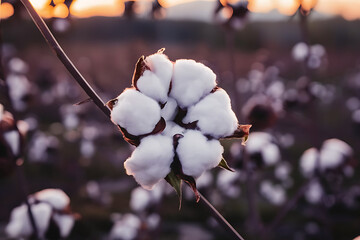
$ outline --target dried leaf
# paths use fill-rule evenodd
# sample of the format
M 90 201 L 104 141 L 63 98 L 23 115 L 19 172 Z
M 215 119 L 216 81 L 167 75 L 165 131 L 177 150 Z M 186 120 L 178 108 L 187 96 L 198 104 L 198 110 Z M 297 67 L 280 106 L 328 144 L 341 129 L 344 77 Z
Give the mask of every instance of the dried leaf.
M 135 66 L 135 69 L 133 74 L 132 83 L 133 87 L 134 87 L 138 90 L 137 86 L 137 82 L 140 77 L 142 76 L 145 71 L 145 70 L 149 70 L 149 68 L 146 64 L 144 55 L 143 57 L 142 55 L 138 60 Z
M 228 163 L 227 162 L 223 157 L 218 165 L 218 167 L 219 167 L 232 172 L 235 172 L 235 170 L 229 167 Z

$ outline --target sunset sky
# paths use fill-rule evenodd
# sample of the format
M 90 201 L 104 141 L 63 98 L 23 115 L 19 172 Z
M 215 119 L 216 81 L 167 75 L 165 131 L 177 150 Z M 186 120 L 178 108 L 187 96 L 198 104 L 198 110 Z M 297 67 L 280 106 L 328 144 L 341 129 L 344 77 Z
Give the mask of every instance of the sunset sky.
M 122 15 L 124 11 L 125 5 L 123 0 L 74 0 L 69 10 L 64 3 L 64 0 L 54 0 L 55 6 L 49 5 L 52 0 L 31 0 L 31 2 L 43 18 L 53 17 L 64 18 L 70 14 L 75 17 L 107 16 L 109 17 Z M 349 20 L 360 19 L 360 0 L 302 0 L 302 4 L 304 8 L 311 8 L 315 5 L 315 10 L 323 14 L 340 15 Z M 249 0 L 249 8 L 252 12 L 259 13 L 267 13 L 273 10 L 277 10 L 280 13 L 286 15 L 292 15 L 297 9 L 301 0 Z M 217 1 L 213 0 L 159 0 L 160 4 L 166 8 L 172 8 L 176 9 L 176 6 L 183 5 L 181 11 L 186 11 L 186 5 L 189 9 L 193 7 L 195 2 L 204 2 L 215 5 Z M 135 11 L 140 14 L 150 10 L 153 0 L 138 0 Z M 11 4 L 7 3 L 2 3 L 0 7 L 0 18 L 7 18 L 12 16 L 14 11 Z M 235 3 L 240 0 L 227 0 L 228 3 Z M 221 0 L 222 4 L 226 2 L 226 0 Z M 180 16 L 181 12 L 176 13 Z M 202 11 L 201 7 L 198 11 Z

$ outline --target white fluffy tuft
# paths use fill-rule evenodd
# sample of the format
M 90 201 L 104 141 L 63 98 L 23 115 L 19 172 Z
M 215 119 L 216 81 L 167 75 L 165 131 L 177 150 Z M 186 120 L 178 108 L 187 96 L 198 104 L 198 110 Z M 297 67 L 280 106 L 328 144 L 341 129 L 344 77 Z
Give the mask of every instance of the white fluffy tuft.
M 146 189 L 152 189 L 152 187 L 162 179 L 165 178 L 170 171 L 170 165 L 173 160 L 174 155 L 173 146 L 173 142 L 172 138 L 160 134 L 158 135 L 153 135 L 146 137 L 142 139 L 140 145 L 135 149 L 130 158 L 127 159 L 124 164 L 126 171 L 128 175 L 133 175 L 135 179 L 140 185 Z
M 167 96 L 168 90 L 169 89 L 164 87 L 160 79 L 152 72 L 148 70 L 146 70 L 143 74 L 138 80 L 136 85 L 139 90 L 140 91 L 147 96 L 159 102 L 164 103 L 167 101 Z
M 301 171 L 304 176 L 311 177 L 314 172 L 317 164 L 319 153 L 319 151 L 315 148 L 310 148 L 304 152 L 300 158 L 300 165 Z
M 54 214 L 53 217 L 53 219 L 59 228 L 61 237 L 64 238 L 66 238 L 70 233 L 73 227 L 75 222 L 75 218 L 71 215 L 61 214 Z
M 216 91 L 208 95 L 195 105 L 189 108 L 186 116 L 182 122 L 187 123 L 198 121 L 197 125 L 202 133 L 206 135 L 210 135 L 216 138 L 222 138 L 220 137 L 230 136 L 236 130 L 238 125 L 238 121 L 236 116 L 231 107 L 230 99 L 227 93 L 223 89 L 219 89 Z
M 223 148 L 218 140 L 208 140 L 201 132 L 193 130 L 189 130 L 185 132 L 184 137 L 179 139 L 179 144 L 176 150 L 183 169 L 184 174 L 192 176 L 197 178 L 205 171 L 212 168 L 217 166 L 221 160 L 223 151 Z
M 7 142 L 11 149 L 14 156 L 18 156 L 20 152 L 20 135 L 18 131 L 14 130 L 6 132 L 5 132 L 3 136 L 5 141 Z
M 10 221 L 6 227 L 5 231 L 9 237 L 14 238 L 30 237 L 33 232 L 32 226 L 28 214 L 28 207 L 24 204 L 20 206 L 13 209 L 11 214 Z M 31 208 L 37 228 L 39 235 L 42 239 L 49 225 L 52 209 L 48 204 L 44 203 L 39 203 L 31 206 Z
M 175 98 L 181 108 L 186 108 L 198 102 L 202 98 L 211 92 L 211 91 L 216 85 L 216 76 L 212 70 L 204 65 L 193 60 L 182 59 L 176 61 L 174 67 L 173 77 L 172 84 L 172 88 L 170 94 L 171 97 Z
M 158 103 L 154 100 L 134 89 L 125 89 L 117 98 L 117 103 L 113 107 L 111 114 L 111 119 L 115 124 L 119 125 L 127 130 L 130 134 L 134 135 L 138 135 L 147 134 L 153 131 L 154 128 L 160 119 L 160 107 Z
M 34 196 L 34 198 L 40 201 L 45 202 L 51 205 L 54 209 L 61 210 L 62 210 L 69 206 L 70 202 L 70 200 L 68 196 L 60 189 L 46 189 L 36 193 Z
M 183 128 L 175 123 L 171 121 L 169 121 L 166 123 L 166 127 L 162 133 L 163 135 L 168 136 L 172 138 L 174 135 L 178 134 L 182 134 L 187 130 Z
M 173 62 L 171 62 L 165 54 L 160 53 L 156 53 L 145 58 L 145 61 L 147 65 L 150 69 L 160 80 L 162 84 L 167 91 L 169 91 L 170 82 L 172 77 L 173 71 Z
M 166 121 L 170 121 L 174 119 L 177 113 L 177 108 L 178 106 L 176 100 L 172 98 L 168 98 L 168 99 L 163 109 L 161 109 L 161 115 Z

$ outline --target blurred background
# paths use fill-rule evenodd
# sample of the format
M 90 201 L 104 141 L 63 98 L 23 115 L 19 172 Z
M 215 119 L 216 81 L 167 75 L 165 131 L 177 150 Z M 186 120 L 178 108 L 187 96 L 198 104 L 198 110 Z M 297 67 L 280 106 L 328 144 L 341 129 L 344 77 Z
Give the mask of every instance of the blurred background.
M 246 239 L 353 239 L 360 235 L 360 179 L 358 167 L 360 140 L 360 3 L 356 0 L 228 0 L 157 0 L 124 1 L 120 0 L 31 0 L 72 61 L 105 102 L 115 97 L 130 85 L 135 63 L 140 56 L 152 54 L 164 47 L 170 60 L 185 58 L 202 62 L 216 73 L 219 86 L 228 91 L 240 123 L 253 125 L 247 146 L 243 148 L 239 141 L 223 140 L 224 156 L 235 173 L 216 168 L 198 179 L 198 188 Z M 164 183 L 151 192 L 139 189 L 133 178 L 126 175 L 123 164 L 134 149 L 123 140 L 120 131 L 90 102 L 76 104 L 88 99 L 47 45 L 19 0 L 2 0 L 0 5 L 1 33 L 1 57 L 0 78 L 6 81 L 10 103 L 1 102 L 6 110 L 11 112 L 26 133 L 23 142 L 23 167 L 28 194 L 48 188 L 60 188 L 70 196 L 72 210 L 80 215 L 68 239 L 231 239 L 204 208 L 197 203 L 185 185 L 182 207 L 179 212 L 177 194 Z M 0 239 L 6 239 L 5 229 L 12 209 L 24 202 L 23 184 L 9 166 L 1 162 L 0 197 Z

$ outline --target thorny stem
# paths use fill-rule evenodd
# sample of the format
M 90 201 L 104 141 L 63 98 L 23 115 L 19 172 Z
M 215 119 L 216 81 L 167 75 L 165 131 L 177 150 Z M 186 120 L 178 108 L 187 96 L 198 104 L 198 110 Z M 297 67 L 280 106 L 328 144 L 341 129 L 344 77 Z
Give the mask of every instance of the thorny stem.
M 50 46 L 55 52 L 60 61 L 62 62 L 70 73 L 75 79 L 81 87 L 88 95 L 94 102 L 98 108 L 100 108 L 105 115 L 110 118 L 110 110 L 106 107 L 104 103 L 79 72 L 65 53 L 47 26 L 43 20 L 38 14 L 28 0 L 20 0 L 26 8 L 33 20 L 36 25 Z M 233 236 L 237 239 L 244 240 L 240 235 L 227 221 L 215 208 L 199 191 L 200 196 L 200 200 L 201 204 L 207 208 L 222 226 Z
M 49 45 L 54 51 L 59 59 L 81 87 L 92 100 L 103 112 L 107 117 L 110 117 L 110 110 L 106 107 L 104 103 L 101 99 L 84 78 L 77 69 L 65 53 L 49 29 L 43 20 L 38 14 L 29 1 L 30 0 L 21 0 L 22 3 L 26 8 L 31 17 L 38 28 Z

